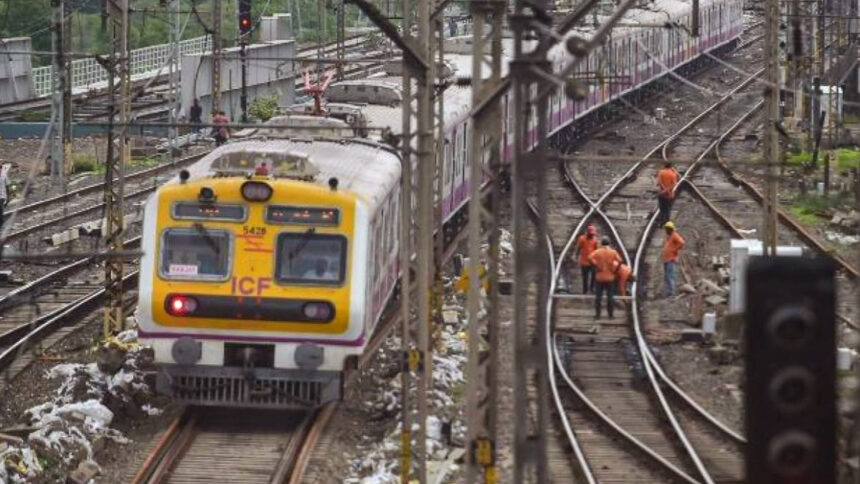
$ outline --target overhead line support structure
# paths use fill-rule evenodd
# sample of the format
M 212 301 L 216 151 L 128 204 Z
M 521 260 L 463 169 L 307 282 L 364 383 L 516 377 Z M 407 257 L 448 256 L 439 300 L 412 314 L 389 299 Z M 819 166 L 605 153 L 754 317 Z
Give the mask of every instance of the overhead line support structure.
M 70 58 L 67 54 L 70 49 L 70 34 L 65 9 L 65 0 L 52 0 L 53 15 L 54 17 L 52 30 L 54 55 L 53 70 L 55 89 L 52 99 L 52 109 L 55 114 L 55 121 L 52 127 L 57 127 L 51 138 L 57 138 L 57 143 L 53 143 L 50 171 L 54 178 L 60 185 L 64 184 L 65 176 L 72 172 L 71 98 Z
M 470 190 L 468 230 L 469 276 L 468 298 L 467 302 L 469 355 L 467 369 L 467 395 L 468 453 L 466 482 L 497 483 L 496 459 L 498 375 L 496 371 L 498 361 L 499 339 L 499 298 L 498 287 L 500 226 L 498 216 L 501 198 L 501 164 L 502 118 L 500 98 L 494 94 L 502 84 L 502 33 L 505 10 L 505 0 L 471 1 L 472 27 L 472 106 L 486 106 L 473 114 L 470 150 Z M 489 206 L 485 206 L 481 197 L 481 181 L 486 177 L 490 186 Z M 486 283 L 482 285 L 481 258 L 486 260 Z M 485 240 L 489 243 L 485 254 L 481 248 Z M 485 296 L 481 286 L 486 287 Z
M 129 0 L 107 0 L 108 20 L 108 36 L 110 44 L 110 57 L 107 61 L 108 66 L 109 120 L 105 182 L 106 248 L 109 253 L 120 253 L 123 249 L 124 215 L 124 176 L 125 168 L 130 152 L 128 129 L 131 89 L 129 63 L 128 38 L 128 22 Z M 122 300 L 123 259 L 119 257 L 108 257 L 105 262 L 105 289 L 106 301 L 104 315 L 103 332 L 105 336 L 118 333 L 124 329 L 124 318 Z M 119 127 L 112 126 L 118 114 Z
M 401 334 L 404 363 L 402 374 L 402 389 L 401 482 L 409 482 L 413 478 L 422 484 L 427 482 L 426 449 L 427 390 L 431 387 L 432 375 L 431 313 L 432 285 L 435 270 L 433 241 L 434 219 L 434 176 L 437 164 L 434 136 L 435 111 L 433 102 L 441 100 L 441 96 L 436 96 L 436 80 L 437 72 L 431 10 L 436 2 L 417 0 L 402 0 L 403 16 L 400 33 L 395 25 L 374 5 L 366 0 L 347 0 L 359 7 L 368 17 L 403 53 L 403 115 L 402 136 L 399 142 L 402 160 L 400 250 L 400 282 L 402 330 Z M 417 431 L 413 436 L 413 410 L 418 415 L 415 424 Z M 418 300 L 413 309 L 412 293 L 418 296 Z
M 526 1 L 516 0 L 514 15 L 509 17 L 509 23 L 514 35 L 514 59 L 510 65 L 513 94 L 513 195 L 512 199 L 514 252 L 514 476 L 514 482 L 530 482 L 545 483 L 549 481 L 546 456 L 546 438 L 548 414 L 548 384 L 547 334 L 537 322 L 546 321 L 549 281 L 549 263 L 544 245 L 547 241 L 546 180 L 548 154 L 547 125 L 547 95 L 534 95 L 548 90 L 547 81 L 541 73 L 551 72 L 551 65 L 547 58 L 548 49 L 525 50 L 530 40 L 538 39 L 538 46 L 550 30 L 546 0 Z M 526 203 L 534 203 L 538 213 L 536 230 L 527 213 Z
M 212 110 L 217 112 L 220 108 L 221 92 L 221 71 L 222 49 L 222 0 L 213 0 L 212 54 L 211 92 L 212 102 Z
M 766 100 L 766 118 L 765 141 L 763 148 L 764 159 L 767 166 L 766 177 L 766 196 L 765 194 L 763 229 L 765 252 L 776 256 L 778 208 L 777 193 L 778 174 L 777 169 L 780 157 L 779 136 L 777 132 L 777 125 L 779 121 L 779 103 L 781 87 L 779 64 L 779 0 L 766 0 L 766 40 L 765 44 L 767 65 L 767 72 L 769 88 L 765 90 Z

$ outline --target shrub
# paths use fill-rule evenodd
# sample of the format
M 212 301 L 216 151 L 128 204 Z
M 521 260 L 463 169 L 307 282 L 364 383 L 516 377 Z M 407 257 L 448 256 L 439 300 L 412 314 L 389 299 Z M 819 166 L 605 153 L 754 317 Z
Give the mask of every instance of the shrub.
M 264 122 L 276 115 L 278 111 L 278 100 L 280 96 L 276 93 L 270 95 L 257 97 L 251 104 L 248 111 L 249 116 L 253 119 L 257 119 Z
M 97 159 L 92 154 L 75 154 L 73 157 L 73 173 L 96 172 L 101 169 L 101 165 Z

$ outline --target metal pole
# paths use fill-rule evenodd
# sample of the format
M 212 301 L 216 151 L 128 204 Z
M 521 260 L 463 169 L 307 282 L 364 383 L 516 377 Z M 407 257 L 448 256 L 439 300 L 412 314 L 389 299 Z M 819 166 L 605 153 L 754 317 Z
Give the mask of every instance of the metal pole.
M 107 0 L 111 54 L 108 80 L 109 96 L 109 122 L 108 157 L 106 161 L 105 186 L 105 207 L 106 215 L 104 231 L 106 238 L 107 252 L 112 253 L 120 253 L 123 249 L 124 215 L 124 169 L 129 156 L 128 127 L 130 104 L 130 89 L 128 43 L 128 0 Z M 116 257 L 108 257 L 105 262 L 105 280 L 106 300 L 104 316 L 103 333 L 105 337 L 115 334 L 124 329 L 122 277 L 123 277 L 123 259 Z M 115 132 L 113 125 L 118 110 L 119 117 L 119 134 Z
M 512 201 L 514 241 L 514 318 L 515 340 L 514 371 L 514 482 L 548 482 L 546 443 L 548 405 L 547 364 L 547 338 L 539 323 L 546 320 L 549 269 L 547 257 L 546 170 L 544 162 L 547 158 L 547 96 L 535 97 L 533 93 L 546 92 L 546 82 L 538 71 L 550 72 L 552 68 L 545 51 L 524 51 L 527 45 L 540 44 L 550 26 L 546 0 L 516 0 L 515 15 L 508 20 L 515 36 L 513 61 L 510 66 L 514 105 L 513 194 Z M 528 216 L 525 205 L 535 201 L 538 216 L 537 227 Z M 529 304 L 537 305 L 532 312 L 534 320 L 530 320 L 526 309 Z
M 179 0 L 172 0 L 170 4 L 170 11 L 169 15 L 171 30 L 171 53 L 169 77 L 170 81 L 169 89 L 171 98 L 171 108 L 169 112 L 169 123 L 176 123 L 180 108 L 180 101 L 177 90 L 179 85 L 179 81 L 177 77 L 179 64 Z M 170 142 L 169 153 L 169 158 L 172 164 L 174 160 L 174 151 L 178 143 L 178 127 L 171 127 L 169 131 Z
M 247 54 L 246 49 L 248 40 L 246 35 L 241 35 L 240 48 L 241 72 L 241 94 L 240 98 L 241 116 L 242 123 L 247 123 L 248 119 L 247 112 L 248 108 L 247 103 Z
M 779 54 L 779 0 L 767 0 L 766 7 L 766 40 L 765 44 L 768 74 L 768 81 L 770 86 L 766 94 L 766 122 L 764 150 L 764 159 L 767 166 L 764 223 L 763 231 L 765 249 L 772 255 L 776 255 L 777 237 L 777 191 L 778 175 L 777 170 L 780 158 L 779 140 L 777 130 L 777 124 L 779 120 L 779 101 L 780 91 L 779 64 L 778 60 Z
M 473 116 L 470 150 L 470 191 L 468 228 L 469 270 L 470 274 L 467 305 L 469 322 L 469 358 L 467 366 L 467 396 L 468 452 L 466 482 L 482 481 L 488 484 L 497 481 L 496 460 L 498 376 L 497 370 L 499 339 L 499 303 L 498 286 L 500 221 L 496 218 L 501 199 L 501 165 L 502 115 L 499 99 L 489 100 L 501 84 L 502 54 L 502 34 L 505 0 L 489 0 L 482 2 L 472 2 L 472 106 L 487 105 L 486 109 Z M 480 272 L 481 246 L 485 238 L 490 243 L 486 253 L 487 279 L 486 299 L 482 296 Z M 486 175 L 491 188 L 489 207 L 485 207 L 481 199 L 481 186 L 479 182 Z M 486 306 L 485 318 L 481 318 L 481 302 Z
M 222 49 L 222 0 L 213 0 L 213 6 L 212 63 L 211 83 L 212 111 L 215 112 L 219 111 L 221 107 L 221 71 Z
M 68 83 L 66 67 L 66 45 L 64 33 L 64 0 L 52 0 L 53 16 L 52 38 L 54 51 L 52 72 L 54 83 L 54 92 L 52 96 L 52 110 L 57 113 L 54 125 L 55 129 L 52 137 L 56 137 L 56 141 L 52 143 L 50 171 L 54 181 L 59 185 L 63 185 L 66 172 L 66 164 L 70 162 L 66 156 L 66 142 L 67 138 L 65 118 L 64 92 Z
M 401 274 L 401 308 L 403 320 L 402 343 L 406 369 L 402 373 L 402 435 L 401 482 L 409 482 L 412 475 L 414 458 L 416 478 L 422 484 L 427 481 L 426 454 L 427 391 L 432 377 L 432 347 L 430 343 L 430 302 L 433 273 L 433 249 L 434 175 L 435 159 L 433 123 L 434 113 L 431 94 L 435 84 L 436 72 L 430 33 L 430 1 L 420 1 L 413 7 L 413 0 L 403 0 L 402 36 L 428 64 L 428 68 L 422 68 L 411 61 L 409 56 L 404 56 L 403 97 L 403 137 L 401 141 L 403 166 L 402 197 L 402 221 L 400 246 Z M 412 316 L 410 299 L 413 289 L 418 298 L 416 316 Z M 413 425 L 411 413 L 417 409 L 417 420 Z M 413 445 L 412 426 L 417 429 Z M 416 387 L 414 395 L 410 395 L 412 384 Z M 411 256 L 416 255 L 414 271 Z M 416 275 L 413 287 L 412 272 Z
M 343 80 L 343 62 L 345 58 L 345 7 L 344 0 L 337 0 L 337 23 L 336 56 L 337 60 L 336 69 L 336 80 Z

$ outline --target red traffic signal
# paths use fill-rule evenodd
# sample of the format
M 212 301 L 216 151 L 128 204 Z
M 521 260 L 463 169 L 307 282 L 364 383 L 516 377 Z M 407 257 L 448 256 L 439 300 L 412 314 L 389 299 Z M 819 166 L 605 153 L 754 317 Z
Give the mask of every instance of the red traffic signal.
M 251 0 L 239 0 L 238 7 L 239 30 L 242 35 L 248 34 L 251 30 L 252 26 L 251 13 Z

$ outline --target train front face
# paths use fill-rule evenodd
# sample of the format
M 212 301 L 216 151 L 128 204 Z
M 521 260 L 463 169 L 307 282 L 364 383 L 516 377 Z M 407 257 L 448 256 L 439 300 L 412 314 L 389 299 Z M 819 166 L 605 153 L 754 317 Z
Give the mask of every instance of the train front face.
M 366 279 L 359 274 L 368 236 L 356 232 L 356 227 L 368 227 L 366 210 L 353 194 L 305 182 L 264 177 L 209 178 L 165 185 L 147 203 L 144 225 L 144 247 L 150 247 L 142 261 L 138 315 L 141 340 L 153 347 L 159 370 L 157 389 L 182 402 L 205 405 L 290 408 L 314 406 L 341 397 L 342 372 L 349 357 L 360 354 L 365 344 L 363 297 Z

